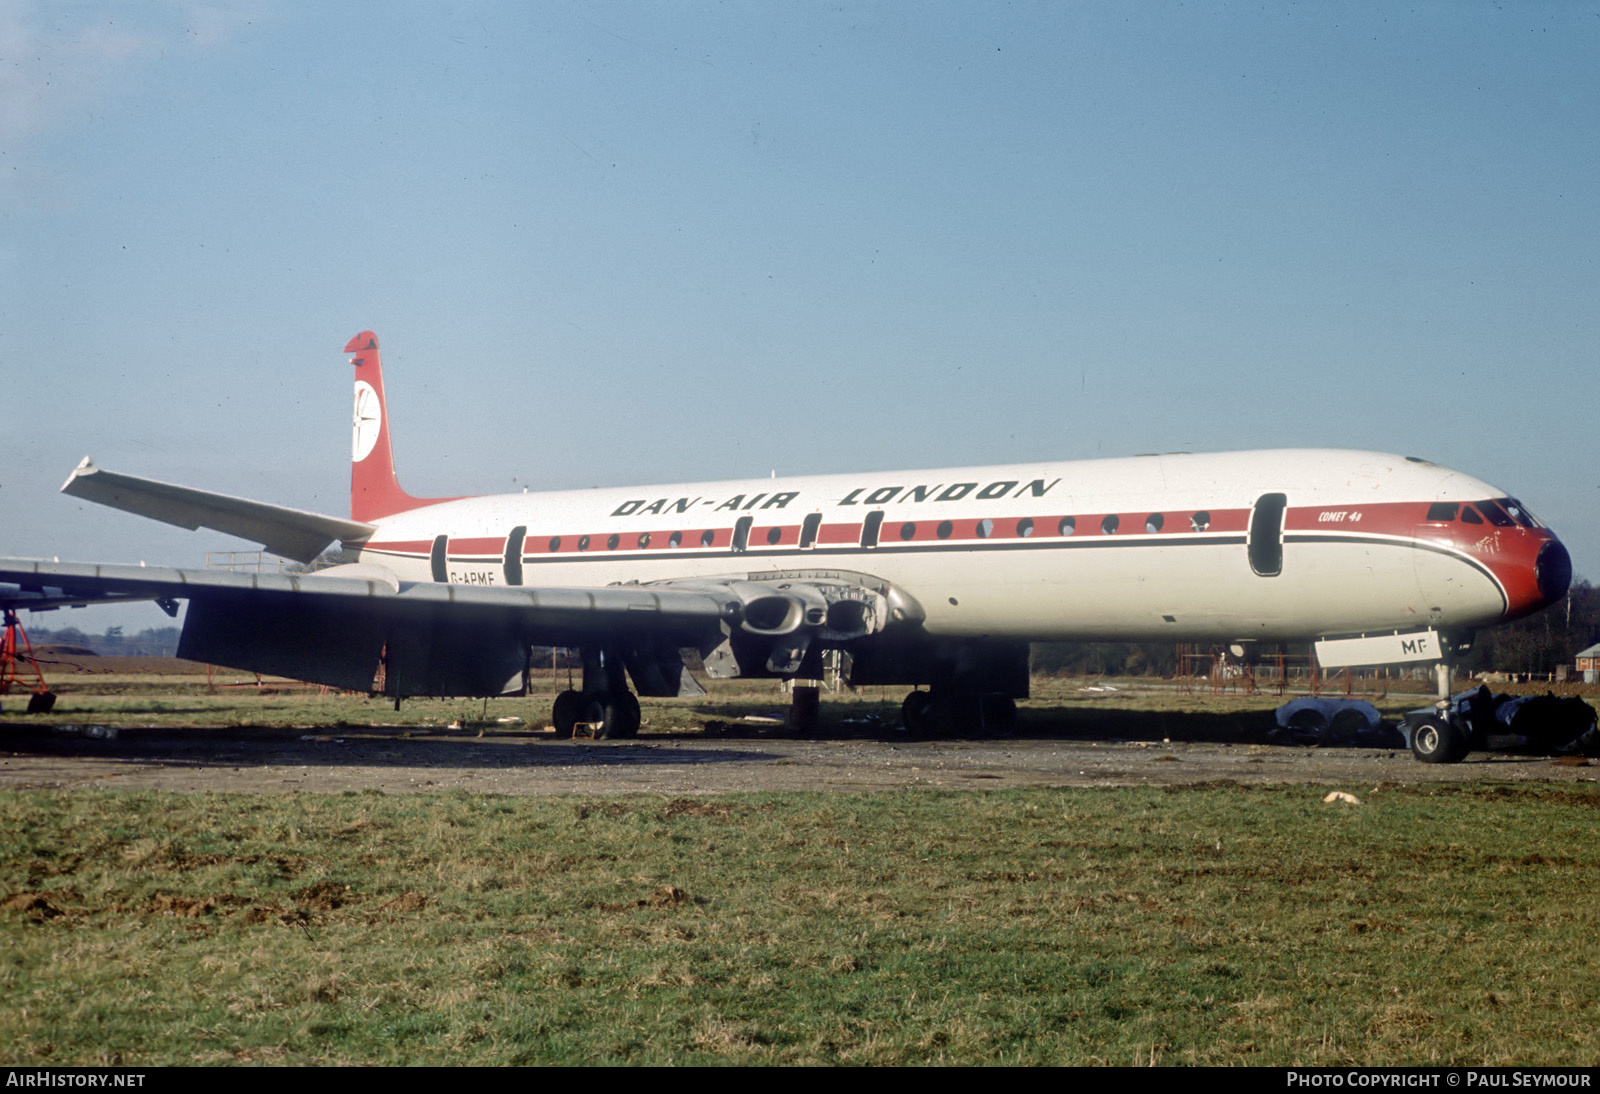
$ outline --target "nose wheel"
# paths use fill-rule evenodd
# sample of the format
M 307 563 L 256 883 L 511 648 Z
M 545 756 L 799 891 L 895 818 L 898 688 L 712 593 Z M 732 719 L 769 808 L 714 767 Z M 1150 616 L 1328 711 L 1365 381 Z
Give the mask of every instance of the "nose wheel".
M 1411 749 L 1415 758 L 1425 763 L 1456 763 L 1464 759 L 1471 747 L 1467 735 L 1447 717 L 1430 716 L 1417 724 L 1412 729 Z
M 1453 709 L 1450 696 L 1451 678 L 1449 663 L 1441 660 L 1435 666 L 1437 688 L 1436 713 L 1420 720 L 1411 728 L 1411 749 L 1415 758 L 1421 762 L 1443 764 L 1461 762 L 1471 750 L 1471 738 L 1467 728 Z

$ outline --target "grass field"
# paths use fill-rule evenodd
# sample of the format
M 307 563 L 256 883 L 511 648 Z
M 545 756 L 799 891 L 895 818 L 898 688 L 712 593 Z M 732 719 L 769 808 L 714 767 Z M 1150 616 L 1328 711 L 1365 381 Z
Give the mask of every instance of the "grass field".
M 418 1063 L 445 1064 L 626 1063 L 1593 1064 L 1600 1002 L 1592 925 L 1600 908 L 1599 793 L 1589 784 L 1374 787 L 1363 806 L 1328 805 L 1310 788 L 1069 789 L 551 798 L 456 794 L 233 795 L 106 791 L 0 792 L 0 1064 Z M 390 702 L 287 685 L 228 687 L 235 676 L 122 677 L 100 673 L 66 678 L 55 714 L 17 717 L 15 725 L 101 723 L 171 727 L 429 725 L 511 717 L 542 726 L 550 694 L 523 700 Z M 1183 693 L 1163 683 L 1040 680 L 1021 713 L 1021 733 L 1200 739 L 1260 734 L 1278 698 Z M 719 682 L 708 699 L 646 702 L 646 733 L 695 733 L 710 719 L 782 710 L 786 700 L 770 683 Z M 872 690 L 827 702 L 824 732 L 874 734 L 895 718 L 901 691 Z M 1420 704 L 1422 695 L 1394 693 L 1379 705 L 1392 712 Z
M 1600 797 L 1589 787 L 1450 786 L 1373 791 L 1361 807 L 1323 804 L 1318 791 L 1217 786 L 1187 790 L 1060 790 L 597 799 L 353 794 L 339 796 L 9 792 L 0 795 L 0 1056 L 6 1064 L 420 1063 L 435 1064 L 638 1063 L 1593 1064 L 1600 1049 L 1597 950 L 1589 936 L 1600 910 L 1600 854 L 1593 839 Z

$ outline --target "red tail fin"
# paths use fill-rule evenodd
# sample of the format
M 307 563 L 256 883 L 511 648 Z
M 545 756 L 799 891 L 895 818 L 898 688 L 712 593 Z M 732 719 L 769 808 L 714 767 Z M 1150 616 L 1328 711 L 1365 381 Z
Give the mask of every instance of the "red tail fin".
M 377 336 L 372 331 L 363 331 L 346 343 L 345 352 L 351 355 L 355 371 L 351 493 L 351 520 L 366 522 L 422 506 L 455 499 L 423 499 L 410 496 L 399 486 L 394 467 Z

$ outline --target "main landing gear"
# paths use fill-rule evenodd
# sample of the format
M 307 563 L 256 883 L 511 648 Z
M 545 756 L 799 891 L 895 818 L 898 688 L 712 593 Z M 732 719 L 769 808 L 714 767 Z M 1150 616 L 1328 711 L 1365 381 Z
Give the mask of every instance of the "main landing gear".
M 583 651 L 583 686 L 581 690 L 566 690 L 557 695 L 552 708 L 552 721 L 558 738 L 571 738 L 578 724 L 593 726 L 593 736 L 600 739 L 630 738 L 637 734 L 641 723 L 640 705 L 634 694 L 628 689 L 622 659 L 609 651 Z
M 575 690 L 566 690 L 557 695 L 553 705 L 552 720 L 558 738 L 572 738 L 577 724 L 583 723 L 594 727 L 593 735 L 601 740 L 636 736 L 641 723 L 640 705 L 636 697 L 626 690 L 612 693 L 588 693 Z
M 1016 702 L 1007 695 L 996 693 L 980 694 L 917 690 L 910 693 L 902 703 L 902 723 L 908 735 L 914 737 L 934 737 L 955 735 L 972 737 L 1009 735 L 1014 731 L 1016 723 Z

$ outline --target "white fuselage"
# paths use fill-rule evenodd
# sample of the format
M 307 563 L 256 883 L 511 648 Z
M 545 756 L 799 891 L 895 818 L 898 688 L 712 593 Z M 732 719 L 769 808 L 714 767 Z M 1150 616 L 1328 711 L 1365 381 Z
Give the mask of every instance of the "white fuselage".
M 1323 450 L 1282 450 L 684 484 L 477 497 L 430 505 L 382 518 L 360 557 L 392 568 L 402 580 L 559 587 L 658 582 L 713 576 L 842 571 L 870 575 L 897 587 L 920 605 L 929 634 L 1042 640 L 1295 639 L 1431 627 L 1471 628 L 1528 610 L 1525 569 L 1550 533 L 1537 527 L 1471 529 L 1426 519 L 1431 505 L 1503 497 L 1487 483 L 1424 461 L 1376 453 Z

